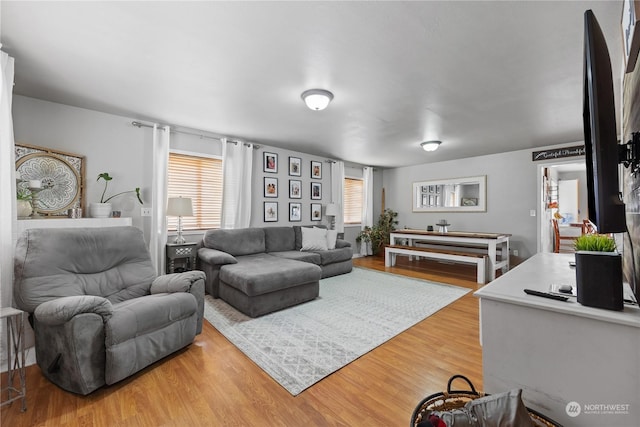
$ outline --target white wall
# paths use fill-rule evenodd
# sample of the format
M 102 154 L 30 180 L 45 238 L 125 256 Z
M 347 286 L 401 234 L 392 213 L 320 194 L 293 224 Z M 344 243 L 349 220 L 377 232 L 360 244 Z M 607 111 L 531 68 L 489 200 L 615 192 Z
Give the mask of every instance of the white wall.
M 539 215 L 537 188 L 537 164 L 532 161 L 531 150 L 517 151 L 485 156 L 392 169 L 384 171 L 384 186 L 386 190 L 386 206 L 397 211 L 400 228 L 407 226 L 413 228 L 426 229 L 428 225 L 434 225 L 441 219 L 446 219 L 451 225 L 448 229 L 459 231 L 495 232 L 512 234 L 511 248 L 518 250 L 520 257 L 529 257 L 537 252 L 537 218 L 530 216 L 530 210 L 535 210 Z M 418 181 L 436 179 L 444 179 L 473 176 L 487 175 L 487 212 L 471 213 L 412 213 L 412 183 Z

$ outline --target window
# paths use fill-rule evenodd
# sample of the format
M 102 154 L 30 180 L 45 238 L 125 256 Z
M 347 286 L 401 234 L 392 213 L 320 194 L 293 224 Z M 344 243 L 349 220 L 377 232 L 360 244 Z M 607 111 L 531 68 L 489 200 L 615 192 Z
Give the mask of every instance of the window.
M 360 224 L 362 221 L 363 197 L 363 179 L 345 178 L 344 185 L 344 224 Z
M 199 230 L 215 228 L 219 228 L 221 222 L 222 188 L 223 179 L 222 160 L 218 158 L 193 155 L 171 152 L 169 156 L 168 173 L 168 197 L 188 197 L 192 198 L 194 217 L 182 217 L 183 230 Z M 178 218 L 169 216 L 168 221 L 168 230 L 172 231 L 177 229 Z

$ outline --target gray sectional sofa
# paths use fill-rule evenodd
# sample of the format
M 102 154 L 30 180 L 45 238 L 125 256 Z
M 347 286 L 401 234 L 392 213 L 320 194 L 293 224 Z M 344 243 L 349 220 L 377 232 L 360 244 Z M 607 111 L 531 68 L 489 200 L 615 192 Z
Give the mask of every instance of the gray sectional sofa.
M 337 238 L 335 249 L 301 251 L 303 240 L 301 226 L 285 227 L 271 227 L 224 230 L 210 230 L 205 233 L 201 246 L 198 250 L 198 266 L 206 274 L 205 291 L 215 298 L 220 298 L 248 316 L 255 317 L 311 300 L 318 296 L 320 279 L 352 271 L 352 251 L 350 243 Z

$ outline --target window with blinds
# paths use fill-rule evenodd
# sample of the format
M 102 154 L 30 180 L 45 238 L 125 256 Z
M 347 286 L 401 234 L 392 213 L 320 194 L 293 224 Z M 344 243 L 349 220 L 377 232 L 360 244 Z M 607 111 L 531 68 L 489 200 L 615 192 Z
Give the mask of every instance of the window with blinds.
M 222 190 L 223 180 L 222 160 L 217 158 L 205 157 L 175 153 L 170 153 L 168 168 L 168 197 L 188 197 L 192 199 L 194 217 L 182 217 L 183 230 L 200 230 L 216 228 L 220 228 L 221 218 Z M 168 221 L 168 230 L 172 231 L 177 229 L 178 218 L 169 216 Z
M 343 203 L 344 205 L 344 224 L 359 224 L 362 222 L 363 188 L 363 179 L 345 178 L 344 185 Z

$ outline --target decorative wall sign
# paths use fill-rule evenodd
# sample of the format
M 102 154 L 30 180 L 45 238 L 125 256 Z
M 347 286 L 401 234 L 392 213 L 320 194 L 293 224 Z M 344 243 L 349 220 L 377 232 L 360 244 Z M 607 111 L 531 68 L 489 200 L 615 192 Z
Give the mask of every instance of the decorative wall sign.
M 18 183 L 17 188 L 28 192 L 29 181 L 40 181 L 42 189 L 38 194 L 37 209 L 40 215 L 53 217 L 58 216 L 67 216 L 67 210 L 74 208 L 84 208 L 84 157 L 73 154 L 53 150 L 46 148 L 20 144 L 15 144 L 16 171 L 20 173 L 22 181 Z
M 585 155 L 585 148 L 583 144 L 579 146 L 574 146 L 555 149 L 546 150 L 540 151 L 534 151 L 532 154 L 532 161 L 537 161 L 548 160 L 571 157 L 577 157 Z

